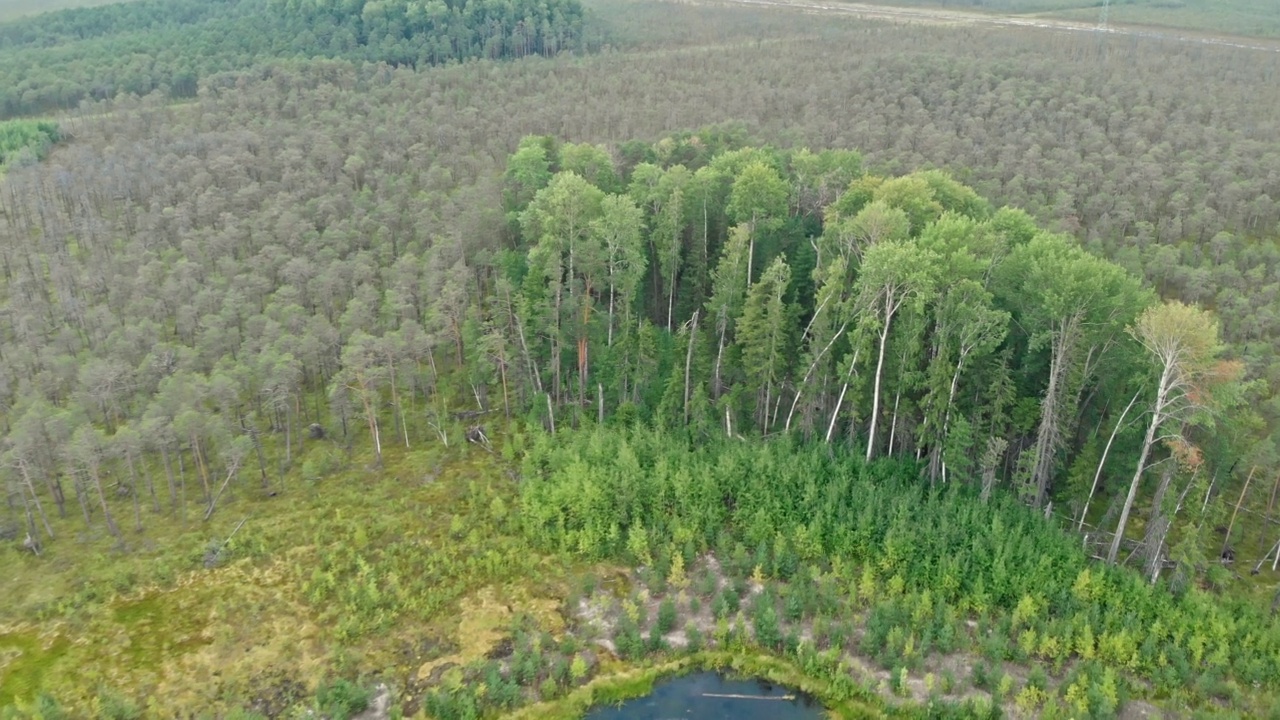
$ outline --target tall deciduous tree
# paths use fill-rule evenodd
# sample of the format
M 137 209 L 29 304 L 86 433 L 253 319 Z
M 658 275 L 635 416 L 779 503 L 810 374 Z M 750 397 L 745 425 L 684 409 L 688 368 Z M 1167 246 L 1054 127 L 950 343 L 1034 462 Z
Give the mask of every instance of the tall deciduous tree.
M 821 367 L 819 388 L 825 388 L 831 367 L 832 349 L 842 338 L 853 319 L 850 315 L 850 304 L 852 287 L 847 278 L 847 264 L 845 258 L 837 256 L 834 260 L 814 272 L 820 281 L 815 300 L 815 309 L 807 330 L 806 370 L 796 385 L 794 397 L 784 425 L 785 430 L 790 430 L 794 414 L 816 371 Z M 812 411 L 817 405 L 810 400 L 803 415 L 807 433 L 812 427 Z
M 747 265 L 748 281 L 753 278 L 755 248 L 761 232 L 772 230 L 780 225 L 786 216 L 790 191 L 787 183 L 772 166 L 757 160 L 746 165 L 734 180 L 726 209 L 729 219 L 740 225 L 746 225 L 751 235 Z
M 579 281 L 579 254 L 584 252 L 591 257 L 598 257 L 597 248 L 587 247 L 598 242 L 600 237 L 592 231 L 600 217 L 604 193 L 573 172 L 563 172 L 555 175 L 548 186 L 539 192 L 521 217 L 523 235 L 535 243 L 528 256 L 531 274 L 541 286 L 538 291 L 549 292 L 551 305 L 542 312 L 548 318 L 555 397 L 562 398 L 562 348 L 566 338 L 566 326 L 573 327 L 582 308 L 579 303 L 590 303 L 590 297 Z M 579 341 L 579 365 L 580 369 L 584 347 Z M 579 335 L 580 342 L 585 336 Z
M 725 355 L 734 321 L 738 317 L 748 289 L 747 258 L 749 253 L 750 229 L 742 224 L 733 228 L 716 268 L 712 272 L 712 295 L 708 302 L 708 315 L 714 320 L 718 341 L 716 357 L 713 372 L 713 397 L 718 399 L 724 389 Z
M 604 251 L 608 291 L 607 345 L 612 346 L 616 326 L 615 313 L 621 309 L 623 327 L 629 330 L 631 325 L 631 314 L 647 265 L 642 243 L 643 213 L 628 196 L 610 195 L 604 198 L 601 204 L 601 214 L 592 229 Z
M 387 373 L 380 357 L 379 340 L 361 331 L 352 336 L 342 352 L 341 369 L 334 379 L 331 395 L 339 404 L 350 398 L 355 400 L 363 412 L 374 446 L 377 463 L 382 464 L 382 446 L 378 410 L 380 403 L 380 394 L 387 381 Z
M 881 242 L 866 250 L 858 279 L 858 306 L 865 315 L 867 326 L 875 329 L 877 339 L 877 360 L 873 381 L 872 408 L 869 421 L 866 458 L 870 461 L 874 452 L 881 399 L 886 350 L 894 320 L 905 307 L 918 310 L 934 295 L 937 281 L 936 256 L 911 242 Z
M 1130 333 L 1148 353 L 1158 374 L 1151 407 L 1151 415 L 1140 450 L 1136 469 L 1123 505 L 1116 532 L 1108 552 L 1108 562 L 1114 563 L 1153 446 L 1164 439 L 1159 432 L 1170 421 L 1185 421 L 1194 413 L 1207 407 L 1213 389 L 1208 381 L 1215 379 L 1213 371 L 1221 348 L 1218 321 L 1203 309 L 1175 301 L 1150 306 L 1140 315 Z
M 975 359 L 995 349 L 1006 335 L 1010 316 L 1008 312 L 994 308 L 992 295 L 976 281 L 965 279 L 951 285 L 942 296 L 935 314 L 935 355 L 930 367 L 931 381 L 925 404 L 928 413 L 925 420 L 930 437 L 929 474 L 931 479 L 939 478 L 943 469 L 943 453 L 955 408 L 957 394 L 963 373 Z
M 521 140 L 518 149 L 509 157 L 504 177 L 504 203 L 512 225 L 519 224 L 519 215 L 532 201 L 536 193 L 544 188 L 550 181 L 552 176 L 549 152 L 549 138 L 537 136 L 527 136 Z
M 1028 351 L 1047 350 L 1049 363 L 1045 378 L 1035 445 L 1030 459 L 1024 492 L 1033 505 L 1040 506 L 1046 500 L 1060 451 L 1076 420 L 1069 385 L 1085 381 L 1086 370 L 1095 369 L 1103 347 L 1115 337 L 1116 328 L 1125 326 L 1150 299 L 1136 279 L 1120 267 L 1089 254 L 1065 237 L 1044 233 L 1012 249 L 1008 259 L 998 267 L 1001 299 L 1010 307 L 1027 336 Z

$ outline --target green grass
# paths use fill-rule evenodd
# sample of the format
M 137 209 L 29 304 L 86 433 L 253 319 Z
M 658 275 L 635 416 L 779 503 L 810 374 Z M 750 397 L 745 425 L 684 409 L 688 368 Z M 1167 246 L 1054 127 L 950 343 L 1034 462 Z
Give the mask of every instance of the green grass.
M 20 699 L 34 700 L 46 684 L 51 672 L 67 653 L 71 642 L 66 638 L 56 634 L 50 643 L 40 637 L 36 632 L 0 634 L 0 667 L 4 674 L 0 676 L 0 709 Z

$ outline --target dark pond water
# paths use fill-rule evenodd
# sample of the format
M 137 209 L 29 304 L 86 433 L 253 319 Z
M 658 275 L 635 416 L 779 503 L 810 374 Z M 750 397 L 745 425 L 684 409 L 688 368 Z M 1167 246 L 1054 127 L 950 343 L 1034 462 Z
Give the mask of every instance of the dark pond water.
M 586 720 L 682 720 L 693 718 L 700 720 L 817 720 L 823 717 L 822 707 L 810 699 L 789 689 L 762 681 L 748 680 L 730 680 L 712 672 L 679 677 L 657 683 L 650 695 L 630 701 L 620 706 L 601 708 L 588 714 Z

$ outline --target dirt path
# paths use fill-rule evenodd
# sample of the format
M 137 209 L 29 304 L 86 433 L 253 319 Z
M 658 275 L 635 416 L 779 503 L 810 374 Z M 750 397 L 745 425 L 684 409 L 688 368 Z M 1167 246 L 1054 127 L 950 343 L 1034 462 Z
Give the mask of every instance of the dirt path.
M 684 0 L 688 2 L 791 9 L 809 13 L 842 14 L 865 18 L 899 22 L 944 25 L 984 25 L 1072 32 L 1093 33 L 1101 35 L 1134 37 L 1280 53 L 1280 40 L 1270 40 L 1137 25 L 1111 24 L 1104 29 L 1095 24 L 1036 16 L 1005 15 L 933 8 L 900 7 L 863 3 L 843 2 L 823 3 L 810 0 Z

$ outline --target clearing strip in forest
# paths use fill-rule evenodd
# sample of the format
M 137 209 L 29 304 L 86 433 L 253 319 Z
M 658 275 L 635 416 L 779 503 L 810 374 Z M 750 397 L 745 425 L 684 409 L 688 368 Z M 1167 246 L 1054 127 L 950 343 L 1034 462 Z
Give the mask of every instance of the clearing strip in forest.
M 1200 33 L 1150 26 L 1111 24 L 1104 28 L 1096 24 L 1034 16 L 1007 15 L 917 7 L 901 7 L 863 3 L 821 3 L 804 0 L 682 0 L 686 2 L 728 5 L 760 6 L 792 9 L 813 13 L 832 13 L 847 14 L 865 18 L 913 23 L 969 25 L 986 25 L 1038 29 L 1163 40 L 1268 52 L 1280 53 L 1280 42 L 1253 38 L 1220 34 Z

